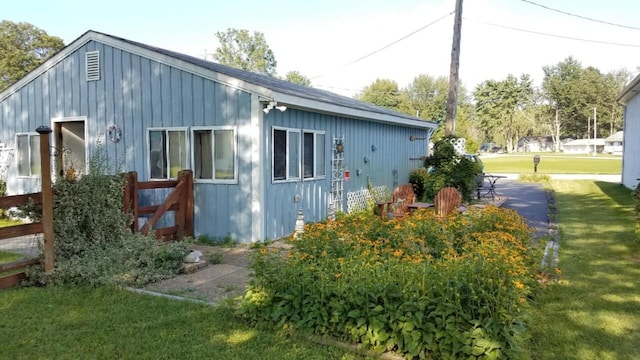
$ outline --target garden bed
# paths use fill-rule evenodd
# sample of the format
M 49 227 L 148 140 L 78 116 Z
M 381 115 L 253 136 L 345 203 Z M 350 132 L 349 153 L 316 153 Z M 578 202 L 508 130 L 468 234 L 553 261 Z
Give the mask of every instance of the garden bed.
M 540 250 L 531 246 L 531 230 L 515 211 L 490 206 L 484 209 L 470 209 L 464 213 L 440 218 L 427 211 L 418 211 L 403 220 L 382 221 L 371 214 L 361 213 L 342 217 L 335 221 L 307 225 L 302 236 L 292 241 L 293 247 L 283 256 L 281 250 L 265 248 L 256 253 L 252 266 L 255 276 L 240 308 L 241 313 L 248 319 L 261 322 L 269 322 L 309 334 L 326 335 L 361 344 L 376 352 L 392 351 L 409 357 L 466 358 L 475 356 L 487 358 L 518 358 L 521 353 L 520 346 L 524 315 L 536 280 Z

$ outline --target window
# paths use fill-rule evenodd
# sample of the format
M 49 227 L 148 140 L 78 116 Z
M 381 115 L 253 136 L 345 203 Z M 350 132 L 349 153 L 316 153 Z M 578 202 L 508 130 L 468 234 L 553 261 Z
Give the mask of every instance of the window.
M 272 138 L 273 140 L 273 155 L 272 159 L 273 163 L 272 168 L 274 181 L 295 180 L 300 178 L 300 131 L 295 129 L 273 128 Z
M 24 177 L 41 176 L 41 168 L 39 134 L 35 133 L 16 134 L 18 170 L 18 176 Z
M 321 178 L 326 176 L 325 139 L 325 133 L 318 131 L 302 131 L 295 129 L 277 128 L 273 128 L 273 181 L 296 180 L 300 179 L 301 168 L 304 179 L 308 179 Z
M 193 146 L 194 176 L 196 180 L 209 180 L 221 183 L 235 183 L 237 178 L 237 158 L 236 133 L 235 128 L 229 127 L 217 127 L 197 128 L 192 128 L 193 134 Z
M 186 129 L 168 128 L 170 129 L 149 129 L 148 134 L 150 179 L 173 179 L 177 177 L 179 171 L 187 168 L 187 134 Z
M 316 178 L 320 178 L 325 176 L 325 132 L 305 131 L 303 135 L 303 173 L 305 179 Z

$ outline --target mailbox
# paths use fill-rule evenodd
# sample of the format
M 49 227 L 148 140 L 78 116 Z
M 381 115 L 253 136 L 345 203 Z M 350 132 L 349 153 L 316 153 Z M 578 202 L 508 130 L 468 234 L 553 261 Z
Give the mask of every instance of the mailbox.
M 538 155 L 534 155 L 533 159 L 534 167 L 534 173 L 537 173 L 537 167 L 540 162 L 540 156 Z

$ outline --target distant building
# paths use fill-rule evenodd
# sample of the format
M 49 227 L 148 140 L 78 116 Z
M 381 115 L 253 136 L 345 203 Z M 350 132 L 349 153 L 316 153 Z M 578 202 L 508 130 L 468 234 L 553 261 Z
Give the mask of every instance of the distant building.
M 616 100 L 624 104 L 625 106 L 623 123 L 622 162 L 622 183 L 629 188 L 635 188 L 638 184 L 640 176 L 640 146 L 640 108 L 640 96 L 637 95 L 640 91 L 640 75 L 637 75 L 618 96 Z
M 623 131 L 619 131 L 605 139 L 604 152 L 609 154 L 616 155 L 622 155 L 623 147 L 623 135 L 624 137 Z
M 595 149 L 596 153 L 603 153 L 605 144 L 605 139 L 601 138 L 596 139 L 580 139 L 574 140 L 564 143 L 563 148 L 563 153 L 580 154 L 586 154 L 593 153 L 595 144 Z

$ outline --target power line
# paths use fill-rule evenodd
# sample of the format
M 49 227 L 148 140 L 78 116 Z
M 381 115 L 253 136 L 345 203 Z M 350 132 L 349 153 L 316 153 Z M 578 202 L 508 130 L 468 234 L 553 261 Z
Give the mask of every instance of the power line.
M 608 25 L 629 29 L 636 30 L 640 30 L 640 28 L 621 24 L 614 23 L 606 21 L 596 19 L 568 12 L 553 8 L 540 4 L 534 2 L 529 0 L 520 0 L 526 3 L 543 8 L 547 10 L 554 11 L 566 15 L 571 16 L 590 21 Z
M 501 28 L 544 36 L 559 38 L 570 40 L 601 44 L 617 46 L 631 47 L 640 48 L 640 45 L 636 44 L 632 44 L 618 43 L 606 41 L 596 40 L 587 39 L 555 34 L 546 33 L 530 30 L 523 29 L 502 25 L 486 22 L 465 18 L 465 20 Z
M 446 18 L 454 13 L 453 11 L 437 19 L 406 35 L 370 53 L 344 65 L 342 68 L 345 68 L 367 58 L 388 48 L 404 40 L 429 27 Z M 311 78 L 311 80 L 324 76 L 324 73 Z

